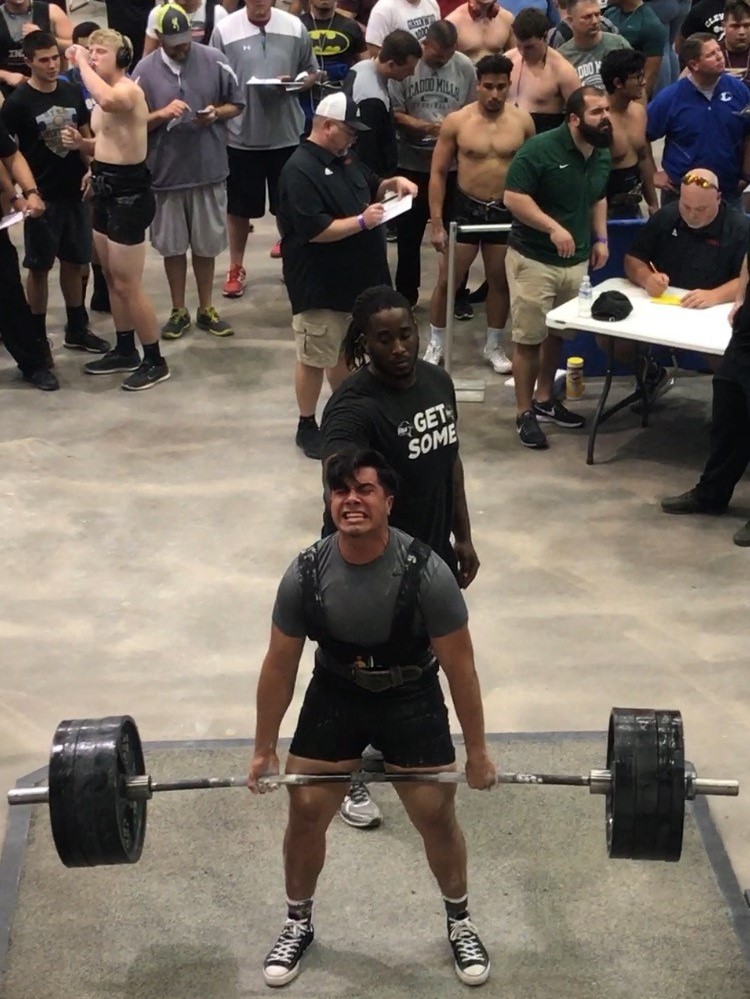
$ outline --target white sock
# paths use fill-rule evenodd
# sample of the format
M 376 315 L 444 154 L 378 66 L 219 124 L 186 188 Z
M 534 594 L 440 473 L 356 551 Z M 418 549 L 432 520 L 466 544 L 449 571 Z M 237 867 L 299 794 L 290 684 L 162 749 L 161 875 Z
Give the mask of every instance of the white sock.
M 438 346 L 442 348 L 444 347 L 445 327 L 437 327 L 431 324 L 430 325 L 430 341 Z
M 488 353 L 502 346 L 501 341 L 503 330 L 498 328 L 492 328 L 488 327 L 486 334 L 486 349 Z

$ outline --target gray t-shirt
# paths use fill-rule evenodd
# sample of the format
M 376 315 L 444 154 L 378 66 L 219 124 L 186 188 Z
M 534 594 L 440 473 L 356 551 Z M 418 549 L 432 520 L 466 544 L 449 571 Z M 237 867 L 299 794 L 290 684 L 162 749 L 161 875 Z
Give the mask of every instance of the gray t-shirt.
M 241 149 L 277 149 L 298 146 L 304 126 L 304 116 L 296 91 L 285 92 L 276 87 L 251 85 L 247 83 L 252 77 L 262 80 L 288 76 L 294 79 L 301 73 L 316 73 L 319 68 L 310 36 L 298 17 L 272 7 L 269 21 L 261 28 L 251 23 L 244 7 L 223 19 L 215 26 L 210 44 L 224 52 L 245 91 L 245 112 L 227 122 L 228 146 Z
M 600 73 L 601 63 L 607 52 L 617 49 L 632 48 L 622 35 L 603 32 L 601 39 L 597 45 L 591 48 L 583 49 L 577 48 L 572 38 L 559 47 L 558 51 L 573 65 L 577 72 L 582 86 L 591 86 L 603 89 L 603 83 Z
M 457 52 L 444 66 L 438 69 L 431 69 L 424 60 L 420 59 L 413 75 L 401 82 L 390 80 L 388 86 L 393 112 L 402 112 L 425 122 L 440 122 L 449 114 L 460 109 L 476 98 L 476 73 L 471 60 L 462 53 Z M 429 173 L 435 140 L 431 138 L 422 141 L 413 133 L 405 129 L 398 129 L 398 165 L 403 169 Z
M 389 543 L 383 554 L 373 562 L 357 565 L 346 562 L 340 554 L 336 533 L 316 542 L 321 600 L 329 633 L 335 640 L 369 647 L 388 641 L 407 552 L 413 537 L 397 529 L 391 527 Z M 451 571 L 433 551 L 422 571 L 419 594 L 419 609 L 415 617 L 413 633 L 439 639 L 461 628 L 468 622 L 468 613 L 463 596 Z M 290 637 L 306 637 L 306 621 L 295 559 L 286 571 L 279 585 L 272 616 L 274 626 Z
M 194 120 L 194 113 L 210 105 L 217 106 L 226 103 L 245 105 L 245 88 L 241 86 L 225 55 L 211 47 L 193 44 L 185 62 L 171 64 L 165 60 L 163 48 L 158 49 L 138 63 L 133 72 L 133 78 L 143 90 L 150 111 L 161 109 L 177 98 L 184 100 L 192 111 L 170 128 L 165 124 L 149 132 L 147 163 L 152 174 L 152 185 L 155 190 L 176 190 L 223 182 L 228 174 L 228 161 L 226 149 L 227 131 L 225 122 L 217 122 L 210 126 L 199 126 Z

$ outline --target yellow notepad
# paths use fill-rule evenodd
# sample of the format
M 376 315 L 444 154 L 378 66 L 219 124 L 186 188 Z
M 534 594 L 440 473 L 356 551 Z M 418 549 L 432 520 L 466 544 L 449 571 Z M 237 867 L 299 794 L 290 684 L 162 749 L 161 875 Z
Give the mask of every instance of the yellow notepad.
M 681 296 L 672 294 L 664 294 L 656 298 L 652 297 L 650 301 L 655 304 L 678 306 L 681 304 Z

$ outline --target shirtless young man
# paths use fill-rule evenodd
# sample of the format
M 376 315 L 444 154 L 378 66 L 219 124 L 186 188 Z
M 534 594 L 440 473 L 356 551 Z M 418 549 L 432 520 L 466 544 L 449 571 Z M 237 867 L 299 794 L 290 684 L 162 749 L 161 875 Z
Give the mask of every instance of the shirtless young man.
M 446 19 L 454 24 L 458 33 L 457 50 L 470 58 L 475 64 L 486 55 L 500 54 L 513 45 L 513 15 L 494 0 L 468 0 L 449 14 Z
M 430 237 L 432 244 L 441 255 L 438 279 L 430 304 L 430 339 L 424 359 L 439 364 L 442 357 L 447 305 L 447 235 L 442 221 L 447 176 L 453 162 L 457 162 L 457 187 L 451 215 L 460 225 L 511 223 L 511 216 L 503 204 L 506 173 L 515 154 L 535 132 L 530 114 L 507 102 L 512 65 L 504 55 L 490 55 L 477 62 L 477 101 L 447 116 L 440 131 L 432 159 L 429 185 Z M 481 247 L 488 288 L 486 305 L 487 337 L 484 353 L 497 373 L 508 373 L 512 367 L 501 346 L 501 334 L 508 318 L 509 296 L 505 267 L 508 232 L 458 236 L 455 255 L 455 283 L 460 284 Z
M 517 46 L 506 53 L 513 65 L 513 70 L 508 100 L 531 115 L 537 134 L 559 126 L 564 120 L 564 110 L 567 99 L 580 85 L 578 75 L 570 63 L 548 44 L 547 39 L 551 25 L 545 14 L 537 8 L 529 7 L 520 11 L 512 25 Z
M 646 108 L 642 102 L 645 91 L 645 57 L 638 51 L 626 49 L 608 52 L 602 61 L 600 72 L 609 98 L 609 114 L 613 135 L 611 148 L 612 166 L 607 187 L 608 218 L 620 219 L 641 218 L 640 202 L 644 197 L 650 214 L 656 212 L 659 206 L 654 181 L 655 165 L 650 144 L 646 137 Z
M 116 348 L 99 360 L 85 364 L 85 371 L 90 374 L 133 373 L 121 384 L 124 389 L 132 391 L 147 389 L 169 378 L 170 372 L 160 352 L 158 320 L 153 306 L 142 286 L 146 231 L 154 217 L 155 204 L 146 163 L 148 110 L 143 90 L 125 75 L 132 57 L 132 46 L 127 38 L 109 29 L 102 29 L 91 34 L 88 51 L 79 45 L 71 46 L 66 55 L 71 64 L 79 68 L 82 82 L 96 103 L 91 116 L 94 139 L 85 139 L 73 128 L 63 130 L 63 143 L 82 150 L 92 157 L 91 184 L 93 195 L 93 217 L 94 241 L 109 290 L 117 341 Z M 136 331 L 145 352 L 142 361 L 135 344 Z

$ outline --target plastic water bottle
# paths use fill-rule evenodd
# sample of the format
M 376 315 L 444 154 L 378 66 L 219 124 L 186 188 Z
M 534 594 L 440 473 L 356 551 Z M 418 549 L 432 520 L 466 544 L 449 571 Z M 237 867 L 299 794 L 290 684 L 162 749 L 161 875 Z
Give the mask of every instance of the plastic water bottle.
M 578 294 L 578 316 L 582 318 L 591 318 L 592 308 L 593 293 L 589 275 L 585 274 L 580 283 Z

